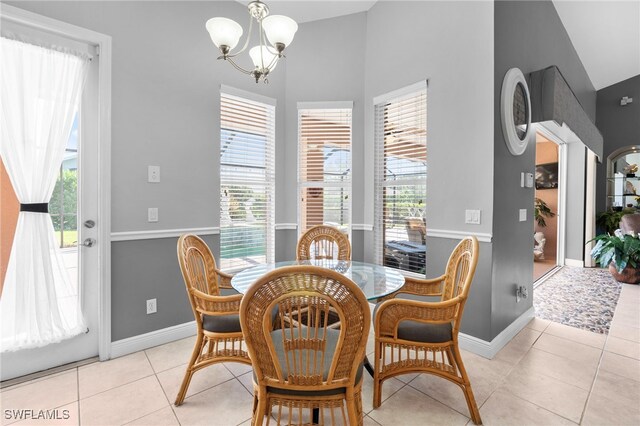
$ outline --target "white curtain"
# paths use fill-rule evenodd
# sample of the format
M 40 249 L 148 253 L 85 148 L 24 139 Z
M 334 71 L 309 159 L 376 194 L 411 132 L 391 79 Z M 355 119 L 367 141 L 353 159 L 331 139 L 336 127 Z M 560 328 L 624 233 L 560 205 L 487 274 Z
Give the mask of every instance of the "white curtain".
M 20 204 L 47 203 L 50 199 L 56 182 L 87 72 L 89 58 L 56 48 L 47 48 L 2 37 L 0 43 L 0 154 Z M 5 352 L 42 346 L 75 336 L 86 330 L 81 309 L 80 291 L 71 282 L 60 254 L 49 213 L 20 211 L 0 302 L 1 339 L 0 351 Z

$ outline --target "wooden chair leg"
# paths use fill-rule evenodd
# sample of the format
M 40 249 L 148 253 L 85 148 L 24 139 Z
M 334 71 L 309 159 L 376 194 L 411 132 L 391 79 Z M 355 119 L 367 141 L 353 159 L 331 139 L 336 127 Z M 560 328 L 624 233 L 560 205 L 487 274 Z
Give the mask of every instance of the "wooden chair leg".
M 361 396 L 359 394 L 355 396 L 352 390 L 347 392 L 346 397 L 346 404 L 348 420 L 347 424 L 352 425 L 363 425 L 363 417 L 362 412 L 358 413 L 356 398 Z
M 374 366 L 373 383 L 374 381 L 373 390 L 373 407 L 374 409 L 378 408 L 381 404 L 381 389 L 382 383 L 380 379 L 380 372 L 381 352 L 382 348 L 380 343 L 376 342 L 375 344 L 374 361 Z
M 479 411 L 472 389 L 469 378 L 463 363 L 458 347 L 454 345 L 453 350 L 453 354 L 460 373 L 463 380 L 462 389 L 464 393 L 470 414 L 472 422 L 477 425 L 481 425 L 482 423 Z
M 202 351 L 204 343 L 206 344 L 203 338 L 202 334 L 199 333 L 193 350 L 191 358 L 187 366 L 185 374 L 179 391 L 175 401 L 175 405 L 177 406 L 181 405 L 184 401 L 191 379 L 194 373 L 194 366 L 198 359 Z
M 252 422 L 254 426 L 262 426 L 263 422 L 264 422 L 264 418 L 267 413 L 267 399 L 266 394 L 262 395 L 258 394 L 255 398 L 257 398 L 257 407 L 255 411 Z

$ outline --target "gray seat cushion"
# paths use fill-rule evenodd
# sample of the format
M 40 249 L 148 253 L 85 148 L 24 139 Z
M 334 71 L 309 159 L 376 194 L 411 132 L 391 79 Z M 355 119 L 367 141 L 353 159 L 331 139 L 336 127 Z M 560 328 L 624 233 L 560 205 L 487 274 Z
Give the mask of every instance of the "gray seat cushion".
M 398 338 L 400 339 L 418 342 L 433 343 L 442 343 L 452 340 L 452 326 L 451 322 L 438 324 L 428 323 L 424 323 L 416 321 L 401 321 L 398 326 Z
M 340 331 L 335 329 L 328 329 L 327 331 L 325 356 L 323 366 L 322 364 L 323 379 L 327 379 L 338 341 Z M 318 391 L 302 391 L 287 389 L 268 387 L 269 392 L 277 393 L 282 395 L 309 396 L 326 396 L 339 394 L 345 392 L 345 388 L 340 388 Z M 284 376 L 288 375 L 286 356 L 283 347 L 282 335 L 283 330 L 280 329 L 272 331 L 271 335 L 274 344 L 274 348 Z M 360 364 L 356 374 L 356 383 L 359 383 L 362 377 L 363 367 L 363 363 Z M 298 351 L 289 352 L 289 363 L 293 366 L 293 356 L 298 360 Z M 319 351 L 316 358 L 318 368 L 322 360 L 321 353 Z M 307 360 L 305 352 L 309 350 L 303 350 L 303 360 Z M 303 336 L 306 329 L 303 325 L 302 330 Z M 313 354 L 311 354 L 309 359 L 313 360 Z M 296 328 L 294 332 L 296 336 L 298 332 Z M 285 332 L 290 334 L 290 329 Z M 254 382 L 256 379 L 254 372 Z
M 406 320 L 400 322 L 398 326 L 398 338 L 400 339 L 418 342 L 433 343 L 442 343 L 452 340 L 452 323 L 447 323 L 439 324 L 425 323 L 417 321 Z M 373 318 L 375 319 L 379 305 L 379 303 L 374 309 L 373 314 Z
M 203 315 L 203 329 L 210 332 L 223 333 L 240 332 L 241 330 L 240 322 L 238 314 L 231 314 L 229 315 L 214 316 L 208 315 Z

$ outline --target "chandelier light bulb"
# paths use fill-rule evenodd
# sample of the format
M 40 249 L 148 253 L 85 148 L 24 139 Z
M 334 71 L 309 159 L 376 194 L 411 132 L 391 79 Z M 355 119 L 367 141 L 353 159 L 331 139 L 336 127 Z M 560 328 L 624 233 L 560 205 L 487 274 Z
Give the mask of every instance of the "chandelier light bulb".
M 206 24 L 206 27 L 214 44 L 220 49 L 222 45 L 227 47 L 227 51 L 233 49 L 238 44 L 239 40 L 243 33 L 243 30 L 241 25 L 230 19 L 222 17 L 215 17 L 208 20 Z
M 284 45 L 283 49 L 291 43 L 298 28 L 297 23 L 292 19 L 286 16 L 280 15 L 270 15 L 263 19 L 262 24 L 265 33 L 269 41 L 274 47 L 278 48 L 278 44 Z
M 263 46 L 256 46 L 250 49 L 249 54 L 252 60 L 255 67 L 261 70 L 268 68 L 277 56 L 277 54 L 270 51 L 267 47 Z M 276 60 L 269 71 L 273 71 L 277 64 Z

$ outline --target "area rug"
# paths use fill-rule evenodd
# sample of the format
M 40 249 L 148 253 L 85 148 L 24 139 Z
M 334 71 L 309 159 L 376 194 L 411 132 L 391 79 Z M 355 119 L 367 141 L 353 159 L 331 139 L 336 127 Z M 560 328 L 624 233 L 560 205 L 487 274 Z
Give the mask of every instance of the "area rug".
M 533 303 L 536 317 L 601 334 L 608 334 L 611 322 L 621 290 L 621 284 L 614 280 L 607 269 L 570 267 L 566 266 L 560 270 L 534 289 Z

